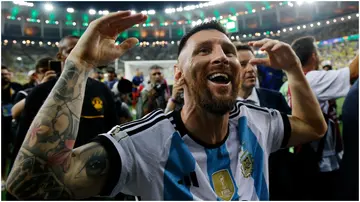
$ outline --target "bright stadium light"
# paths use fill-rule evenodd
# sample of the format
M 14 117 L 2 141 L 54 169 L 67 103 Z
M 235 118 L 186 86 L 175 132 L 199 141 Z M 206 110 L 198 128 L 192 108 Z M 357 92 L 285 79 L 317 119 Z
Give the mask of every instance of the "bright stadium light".
M 72 25 L 75 26 L 76 26 L 76 22 L 73 22 Z
M 45 10 L 48 11 L 52 11 L 54 8 L 52 4 L 48 3 L 47 2 L 44 6 Z
M 342 16 L 341 21 L 344 21 L 344 18 Z
M 336 20 L 335 18 L 333 21 L 334 23 L 338 21 Z
M 140 12 L 145 15 L 149 13 L 148 12 L 144 10 Z
M 50 40 L 49 42 L 46 43 L 50 46 L 51 44 Z
M 56 42 L 55 45 L 58 46 L 59 44 L 59 42 Z
M 289 31 L 292 31 L 293 29 L 294 28 L 289 28 Z
M 40 23 L 41 22 L 40 19 L 37 19 L 37 22 Z
M 131 10 L 131 14 L 136 14 L 136 11 L 135 10 Z
M 245 11 L 245 14 L 248 14 L 248 11 Z
M 246 35 L 244 33 L 243 38 L 246 38 Z
M 90 9 L 89 12 L 90 15 L 95 15 L 96 13 L 97 12 L 93 9 Z
M 288 31 L 284 28 L 283 31 L 284 32 Z
M 49 22 L 49 20 L 46 20 L 45 23 L 48 24 Z
M 288 1 L 288 6 L 293 7 L 293 3 L 289 2 Z
M 212 20 L 216 20 L 216 17 L 212 17 Z
M 300 26 L 297 26 L 297 29 L 300 30 Z
M 265 10 L 265 7 L 260 8 L 263 10 Z
M 20 61 L 23 59 L 21 57 L 17 57 L 17 60 Z
M 18 42 L 15 40 L 13 40 L 13 44 L 16 44 Z
M 234 40 L 234 36 L 231 36 L 231 39 Z
M 171 41 L 171 44 L 174 44 L 174 41 Z
M 317 25 L 320 26 L 322 24 L 319 22 L 317 22 Z
M 300 1 L 296 1 L 297 5 L 300 6 L 304 3 L 302 0 L 298 0 Z
M 4 43 L 8 43 L 8 39 L 7 41 L 5 38 Z
M 74 8 L 67 8 L 67 12 L 70 13 L 74 13 Z
M 55 21 L 55 24 L 59 24 L 59 21 Z
M 23 39 L 22 44 L 26 44 L 26 41 L 24 40 Z
M 39 44 L 40 46 L 44 44 L 43 43 L 42 41 L 39 41 Z
M 255 13 L 256 11 L 256 9 L 252 9 L 252 13 Z
M 281 33 L 280 29 L 279 31 L 278 29 L 277 33 Z
M 357 12 L 356 17 L 359 17 L 359 14 Z
M 304 30 L 306 27 L 306 25 L 303 25 Z
M 326 24 L 329 24 L 331 22 L 327 21 L 326 20 Z
M 103 13 L 103 15 L 108 15 L 109 13 L 109 11 L 108 10 L 104 10 Z
M 154 10 L 149 10 L 148 13 L 149 15 L 153 15 L 157 12 Z
M 351 19 L 351 16 L 346 17 L 349 19 Z
M 182 9 L 184 8 L 180 7 L 175 9 L 177 10 L 175 11 L 180 12 L 184 10 Z
M 36 43 L 33 41 L 31 41 L 31 44 L 34 45 Z
M 239 39 L 239 36 L 237 34 L 236 39 Z

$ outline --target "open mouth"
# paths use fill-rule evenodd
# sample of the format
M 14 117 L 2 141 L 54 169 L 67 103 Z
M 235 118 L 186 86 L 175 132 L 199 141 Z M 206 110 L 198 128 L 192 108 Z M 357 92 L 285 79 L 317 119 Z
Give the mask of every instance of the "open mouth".
M 208 80 L 209 80 L 214 83 L 219 84 L 228 84 L 230 81 L 229 76 L 227 74 L 219 73 L 216 73 L 212 74 L 208 76 Z

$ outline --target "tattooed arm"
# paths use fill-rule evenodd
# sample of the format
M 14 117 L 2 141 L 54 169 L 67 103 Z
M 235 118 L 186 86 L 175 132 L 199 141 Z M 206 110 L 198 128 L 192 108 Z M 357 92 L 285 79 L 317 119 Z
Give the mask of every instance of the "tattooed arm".
M 46 100 L 33 121 L 26 136 L 6 183 L 8 191 L 18 199 L 65 199 L 90 197 L 99 194 L 105 182 L 109 168 L 109 162 L 104 148 L 98 143 L 91 143 L 73 150 L 78 130 L 87 77 L 92 68 L 108 63 L 119 57 L 138 42 L 138 39 L 131 38 L 116 46 L 114 41 L 119 33 L 147 19 L 143 14 L 132 14 L 128 11 L 110 14 L 93 21 L 70 54 L 65 63 L 63 72 Z

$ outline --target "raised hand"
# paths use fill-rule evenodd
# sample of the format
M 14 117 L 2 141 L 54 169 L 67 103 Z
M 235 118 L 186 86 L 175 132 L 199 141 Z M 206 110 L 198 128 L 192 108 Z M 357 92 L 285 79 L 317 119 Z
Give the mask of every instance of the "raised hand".
M 295 52 L 294 52 L 289 44 L 276 40 L 267 39 L 263 39 L 259 41 L 252 41 L 247 44 L 254 47 L 260 48 L 261 51 L 265 51 L 269 54 L 269 58 L 255 58 L 249 61 L 251 64 L 255 65 L 259 65 L 259 64 L 271 67 L 277 69 L 281 69 L 285 71 L 287 71 L 291 70 L 295 68 L 301 68 L 301 63 Z
M 105 65 L 114 60 L 122 55 L 128 50 L 138 43 L 138 40 L 135 38 L 129 38 L 124 41 L 119 45 L 115 45 L 115 41 L 118 35 L 122 32 L 136 24 L 144 22 L 147 18 L 147 16 L 140 13 L 132 15 L 130 11 L 120 11 L 118 12 L 109 14 L 93 21 L 92 21 L 87 29 L 80 39 L 77 44 L 71 52 L 68 58 L 73 61 L 77 61 L 84 64 L 89 67 L 92 68 L 99 66 Z

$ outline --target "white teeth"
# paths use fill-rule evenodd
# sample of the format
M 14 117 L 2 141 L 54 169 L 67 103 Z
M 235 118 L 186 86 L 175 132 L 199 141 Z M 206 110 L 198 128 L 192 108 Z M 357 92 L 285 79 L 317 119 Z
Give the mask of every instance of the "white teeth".
M 208 78 L 212 79 L 219 76 L 226 77 L 224 78 L 228 79 L 228 75 L 220 73 L 216 73 L 212 75 Z

